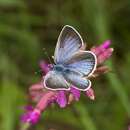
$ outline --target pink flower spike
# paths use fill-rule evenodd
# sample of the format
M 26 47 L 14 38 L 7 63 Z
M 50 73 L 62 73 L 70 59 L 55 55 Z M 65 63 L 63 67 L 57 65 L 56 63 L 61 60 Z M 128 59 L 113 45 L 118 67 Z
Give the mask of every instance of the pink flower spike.
M 85 92 L 86 96 L 88 96 L 91 100 L 95 100 L 94 90 L 91 88 L 90 88 Z
M 73 95 L 76 101 L 78 101 L 80 97 L 80 91 L 72 86 L 70 90 L 70 91 Z
M 67 105 L 67 101 L 65 93 L 63 90 L 60 90 L 57 94 L 56 102 L 58 103 L 61 108 L 63 108 Z
M 106 49 L 108 49 L 110 47 L 111 41 L 112 40 L 106 40 L 103 44 L 102 43 L 100 47 Z

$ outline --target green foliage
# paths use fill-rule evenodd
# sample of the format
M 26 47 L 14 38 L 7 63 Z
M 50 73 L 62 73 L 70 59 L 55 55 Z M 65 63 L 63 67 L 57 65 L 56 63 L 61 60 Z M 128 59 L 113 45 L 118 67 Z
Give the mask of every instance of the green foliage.
M 33 73 L 39 69 L 38 64 L 41 59 L 47 59 L 44 55 L 42 48 L 46 48 L 50 56 L 54 54 L 53 53 L 57 38 L 62 27 L 66 24 L 74 26 L 81 34 L 84 40 L 91 46 L 102 42 L 107 39 L 111 39 L 115 50 L 111 60 L 107 63 L 113 72 L 102 76 L 93 83 L 93 87 L 96 93 L 96 98 L 95 102 L 87 100 L 86 97 L 82 96 L 80 102 L 73 105 L 63 110 L 58 108 L 55 106 L 49 109 L 43 114 L 43 118 L 36 127 L 32 128 L 33 129 L 40 130 L 53 128 L 57 130 L 77 130 L 81 129 L 86 130 L 125 130 L 130 119 L 130 105 L 129 101 L 130 95 L 129 79 L 130 69 L 130 44 L 130 23 L 129 15 L 130 13 L 130 2 L 126 0 L 123 1 L 119 0 L 111 1 L 113 0 L 84 0 L 80 1 L 68 0 L 65 1 L 61 0 L 50 1 L 40 0 L 25 1 L 19 0 L 0 0 L 0 82 L 0 120 L 1 118 L 0 127 L 1 130 L 12 130 L 19 129 L 19 123 L 20 125 L 19 117 L 22 113 L 22 108 L 27 102 L 27 92 L 29 85 L 40 80 L 40 76 Z

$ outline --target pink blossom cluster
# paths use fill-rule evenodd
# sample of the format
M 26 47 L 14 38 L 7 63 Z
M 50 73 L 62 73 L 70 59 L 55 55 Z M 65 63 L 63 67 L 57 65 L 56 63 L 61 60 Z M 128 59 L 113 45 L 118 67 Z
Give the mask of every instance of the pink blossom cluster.
M 57 103 L 61 108 L 65 108 L 68 105 L 75 101 L 79 101 L 80 97 L 81 91 L 77 89 L 73 86 L 72 85 L 70 90 L 60 90 L 56 91 L 48 90 L 43 86 L 43 80 L 33 85 L 29 88 L 29 90 L 30 96 L 32 100 L 33 101 L 37 104 L 36 105 L 34 108 L 30 106 L 26 107 L 26 111 L 25 114 L 22 115 L 21 120 L 25 123 L 36 124 L 40 118 L 42 112 L 43 112 L 53 103 Z M 112 55 L 113 49 L 114 48 L 110 48 L 110 45 L 111 43 L 109 39 L 102 44 L 98 46 L 93 47 L 90 49 L 97 57 L 97 63 L 98 63 L 97 67 L 95 71 L 92 76 L 87 78 L 94 78 L 100 75 L 101 74 L 107 73 L 109 70 L 109 68 L 102 64 Z M 51 65 L 44 61 L 41 61 L 40 63 L 40 67 L 42 70 L 45 75 L 50 69 Z M 84 94 L 92 100 L 96 99 L 95 98 L 94 90 L 93 90 L 92 86 L 85 92 L 83 92 Z M 85 49 L 85 47 L 82 47 L 82 49 Z M 44 75 L 43 78 L 44 80 Z

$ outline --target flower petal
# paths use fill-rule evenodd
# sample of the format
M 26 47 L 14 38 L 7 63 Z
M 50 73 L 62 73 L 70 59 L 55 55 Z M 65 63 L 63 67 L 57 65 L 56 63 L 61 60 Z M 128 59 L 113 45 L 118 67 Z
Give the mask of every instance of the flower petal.
M 101 48 L 108 49 L 110 47 L 111 41 L 112 40 L 107 40 L 103 42 L 100 46 Z
M 34 109 L 34 110 L 29 111 L 31 110 L 26 110 L 28 111 L 21 116 L 21 121 L 25 123 L 37 124 L 35 123 L 37 123 L 39 119 L 41 114 L 39 110 L 38 109 Z
M 77 89 L 72 86 L 71 87 L 70 92 L 72 93 L 76 101 L 78 101 L 80 97 L 80 90 Z
M 66 106 L 67 102 L 66 95 L 65 96 L 65 91 L 61 90 L 59 92 L 58 90 L 56 101 L 62 109 L 63 108 Z
M 109 49 L 105 49 L 107 50 L 105 51 L 98 56 L 97 58 L 98 64 L 102 64 L 104 62 L 112 55 L 113 49 L 114 48 L 107 48 Z
M 46 74 L 50 69 L 49 64 L 45 61 L 44 60 L 40 61 L 40 64 L 39 64 L 42 71 Z
M 87 96 L 92 100 L 96 99 L 95 98 L 94 90 L 91 88 L 90 88 L 85 92 L 86 96 Z
M 91 52 L 92 50 L 93 54 L 94 52 L 97 57 L 104 52 L 110 47 L 111 41 L 110 40 L 106 40 L 106 41 L 101 44 L 101 45 L 94 47 L 91 48 Z

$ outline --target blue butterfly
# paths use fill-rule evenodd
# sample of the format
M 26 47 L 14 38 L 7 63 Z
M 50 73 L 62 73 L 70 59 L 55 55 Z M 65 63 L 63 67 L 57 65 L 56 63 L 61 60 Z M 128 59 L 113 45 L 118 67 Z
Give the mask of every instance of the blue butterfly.
M 91 82 L 87 77 L 93 74 L 97 64 L 97 59 L 94 53 L 90 51 L 85 51 L 81 50 L 81 47 L 85 46 L 84 45 L 83 41 L 80 35 L 72 26 L 66 25 L 65 25 L 62 30 L 59 36 L 56 47 L 54 55 L 54 59 L 55 65 L 53 65 L 53 68 L 45 75 L 44 80 L 44 85 L 47 89 L 54 90 L 69 90 L 71 85 L 76 86 L 74 87 L 82 91 L 85 91 L 90 88 L 91 84 Z

